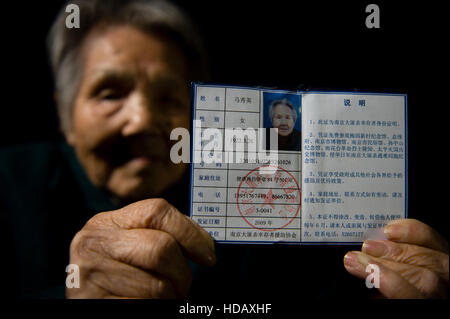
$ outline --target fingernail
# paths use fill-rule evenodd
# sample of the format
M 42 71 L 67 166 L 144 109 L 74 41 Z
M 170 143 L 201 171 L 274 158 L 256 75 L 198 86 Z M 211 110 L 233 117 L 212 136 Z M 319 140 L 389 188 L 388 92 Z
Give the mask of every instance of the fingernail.
M 392 225 L 388 225 L 384 227 L 384 234 L 389 238 L 390 238 L 393 231 L 392 229 Z
M 360 265 L 357 259 L 357 253 L 353 252 L 348 252 L 344 257 L 344 265 L 351 268 L 356 268 L 360 267 Z
M 214 254 L 213 254 L 209 256 L 208 259 L 209 261 L 212 265 L 216 263 L 216 258 Z
M 214 265 L 216 262 L 216 257 L 214 248 L 210 249 L 210 250 L 208 254 L 208 258 L 207 256 L 209 262 L 210 262 L 211 265 Z
M 403 225 L 396 224 L 392 224 L 384 227 L 384 232 L 388 239 L 400 239 L 404 237 L 407 230 Z
M 372 256 L 379 257 L 386 255 L 387 251 L 387 249 L 386 245 L 382 242 L 380 241 L 368 240 L 363 243 L 362 250 L 365 253 Z
M 358 253 L 357 259 L 360 264 L 364 266 L 367 266 L 369 264 L 370 260 L 368 256 L 362 253 L 360 253 L 359 255 Z

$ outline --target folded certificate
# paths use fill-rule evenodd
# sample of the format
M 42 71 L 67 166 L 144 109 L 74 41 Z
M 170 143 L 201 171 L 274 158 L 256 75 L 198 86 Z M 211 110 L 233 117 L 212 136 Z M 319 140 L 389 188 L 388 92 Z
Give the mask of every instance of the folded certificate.
M 193 117 L 192 134 L 190 216 L 219 242 L 274 243 L 359 243 L 368 238 L 374 238 L 387 223 L 407 216 L 407 96 L 403 94 L 278 90 L 256 87 L 242 87 L 193 83 Z

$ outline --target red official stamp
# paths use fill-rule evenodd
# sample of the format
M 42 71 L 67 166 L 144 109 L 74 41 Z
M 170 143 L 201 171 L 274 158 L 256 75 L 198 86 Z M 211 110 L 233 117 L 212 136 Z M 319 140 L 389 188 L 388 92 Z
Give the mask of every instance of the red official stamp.
M 236 195 L 237 208 L 244 221 L 253 228 L 264 231 L 273 231 L 282 229 L 288 226 L 299 214 L 301 203 L 301 193 L 299 185 L 294 176 L 289 172 L 281 167 L 270 165 L 265 165 L 252 170 L 244 176 L 240 182 Z M 274 174 L 261 174 L 260 168 L 269 168 L 277 169 Z

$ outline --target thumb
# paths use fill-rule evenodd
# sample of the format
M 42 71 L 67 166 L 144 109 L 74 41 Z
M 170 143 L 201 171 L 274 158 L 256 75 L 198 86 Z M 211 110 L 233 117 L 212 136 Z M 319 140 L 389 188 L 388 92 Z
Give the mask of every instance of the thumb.
M 377 288 L 381 294 L 390 299 L 412 299 L 425 298 L 420 291 L 399 274 L 382 264 L 374 261 L 370 260 L 368 256 L 362 253 L 358 255 L 358 260 L 362 265 L 365 269 L 370 263 L 374 269 L 375 268 L 379 275 L 379 286 Z
M 344 264 L 347 271 L 351 274 L 359 278 L 369 280 L 368 277 L 372 271 L 372 279 L 380 284 L 375 286 L 384 297 L 394 299 L 408 299 L 425 298 L 418 289 L 410 283 L 398 273 L 384 265 L 371 259 L 369 256 L 358 251 L 351 251 L 344 256 Z M 373 267 L 368 268 L 369 264 Z

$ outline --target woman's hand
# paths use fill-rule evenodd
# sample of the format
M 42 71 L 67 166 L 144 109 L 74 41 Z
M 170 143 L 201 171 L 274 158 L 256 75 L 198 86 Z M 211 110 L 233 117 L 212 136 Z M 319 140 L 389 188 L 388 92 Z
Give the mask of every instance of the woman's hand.
M 386 298 L 447 298 L 449 283 L 449 246 L 447 241 L 431 227 L 417 220 L 411 219 L 404 219 L 391 222 L 383 229 L 388 240 L 368 240 L 364 242 L 360 253 L 356 251 L 348 252 L 344 258 L 344 266 L 350 274 L 365 279 L 370 273 L 365 271 L 368 264 L 374 264 L 378 266 L 380 275 L 378 291 Z
M 119 210 L 101 213 L 94 216 L 88 222 L 76 235 L 72 241 L 70 255 L 70 263 L 78 265 L 80 269 L 80 288 L 66 288 L 67 298 L 153 298 L 158 299 L 185 298 L 189 291 L 192 278 L 191 270 L 187 262 L 187 258 L 206 266 L 215 264 L 214 242 L 209 234 L 188 217 L 182 214 L 173 206 L 163 199 L 149 199 L 131 204 Z

